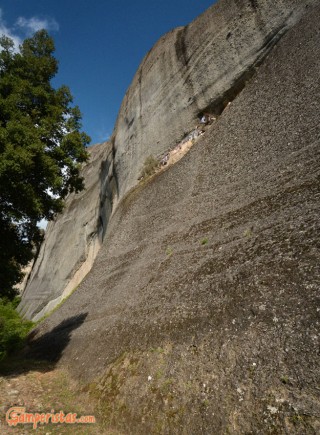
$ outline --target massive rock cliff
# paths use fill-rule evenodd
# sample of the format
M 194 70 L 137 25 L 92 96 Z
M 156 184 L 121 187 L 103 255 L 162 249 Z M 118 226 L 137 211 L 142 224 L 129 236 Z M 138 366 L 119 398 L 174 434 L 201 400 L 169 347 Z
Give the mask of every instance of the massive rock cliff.
M 189 25 L 172 31 L 163 37 L 144 58 L 123 101 L 116 124 L 113 139 L 115 150 L 115 166 L 118 177 L 120 198 L 136 183 L 144 161 L 151 154 L 157 156 L 166 151 L 195 126 L 201 113 L 208 110 L 219 115 L 228 102 L 236 95 L 253 72 L 254 66 L 259 64 L 270 49 L 299 18 L 304 12 L 306 7 L 317 1 L 285 0 L 279 1 L 257 0 L 221 0 Z
M 56 306 L 74 290 L 91 268 L 102 241 L 112 209 L 112 199 L 116 194 L 116 187 L 113 177 L 112 148 L 109 142 L 90 147 L 90 158 L 82 172 L 85 182 L 86 189 L 79 194 L 71 194 L 67 199 L 65 208 L 63 213 L 57 216 L 56 220 L 49 223 L 39 254 L 29 277 L 28 283 L 24 291 L 20 310 L 23 315 L 36 321 L 52 310 Z
M 90 235 L 99 233 L 99 219 L 104 220 L 104 232 L 111 211 L 130 189 L 136 185 L 145 159 L 151 154 L 158 157 L 194 128 L 200 114 L 206 111 L 219 115 L 225 107 L 241 90 L 254 71 L 269 51 L 286 32 L 304 13 L 309 5 L 315 4 L 318 0 L 283 0 L 276 2 L 261 0 L 221 0 L 188 26 L 176 29 L 161 38 L 143 60 L 124 98 L 115 127 L 107 157 L 101 152 L 94 151 L 96 162 L 93 167 L 107 166 L 100 174 L 91 169 L 87 179 L 87 194 L 71 197 L 67 204 L 64 214 L 48 227 L 46 239 L 23 297 L 20 309 L 27 317 L 37 320 L 55 306 L 74 289 L 90 268 L 99 247 L 98 237 Z M 108 190 L 107 210 L 105 214 L 98 201 L 105 196 L 105 189 Z
M 280 40 L 231 104 L 183 159 L 167 170 L 140 185 L 118 203 L 109 222 L 104 241 L 91 271 L 67 301 L 38 327 L 30 344 L 30 355 L 58 362 L 91 385 L 107 423 L 127 434 L 206 434 L 210 433 L 255 434 L 314 434 L 320 431 L 319 367 L 320 279 L 319 269 L 320 225 L 320 127 L 319 118 L 320 96 L 320 7 L 318 3 Z M 244 4 L 259 7 L 271 2 L 249 1 Z M 233 6 L 245 3 L 233 1 L 220 3 Z

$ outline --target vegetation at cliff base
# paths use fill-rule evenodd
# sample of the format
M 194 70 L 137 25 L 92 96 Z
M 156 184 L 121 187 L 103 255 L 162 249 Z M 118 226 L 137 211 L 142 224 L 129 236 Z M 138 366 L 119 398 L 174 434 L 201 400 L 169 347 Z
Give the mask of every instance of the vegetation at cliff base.
M 0 296 L 14 297 L 15 293 L 13 288 L 22 278 L 21 267 L 26 265 L 34 255 L 41 241 L 41 234 L 37 224 L 43 218 L 50 220 L 63 209 L 63 201 L 68 193 L 83 190 L 83 180 L 80 175 L 81 164 L 89 158 L 85 147 L 91 139 L 81 129 L 81 114 L 78 106 L 72 106 L 72 96 L 68 87 L 64 86 L 54 90 L 50 82 L 57 72 L 59 62 L 53 57 L 54 42 L 45 30 L 40 30 L 21 44 L 19 51 L 15 51 L 13 41 L 4 35 L 0 39 Z
M 0 362 L 14 351 L 18 349 L 22 346 L 27 335 L 34 323 L 22 320 L 15 308 L 20 300 L 16 298 L 16 299 L 10 302 L 10 301 L 4 299 L 0 299 Z

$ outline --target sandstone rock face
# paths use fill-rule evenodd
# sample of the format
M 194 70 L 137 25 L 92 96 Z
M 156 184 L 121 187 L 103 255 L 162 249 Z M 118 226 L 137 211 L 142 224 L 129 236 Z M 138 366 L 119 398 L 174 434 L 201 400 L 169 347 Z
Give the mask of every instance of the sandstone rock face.
M 188 26 L 176 29 L 162 37 L 149 53 L 144 58 L 125 96 L 119 113 L 114 132 L 115 164 L 118 180 L 120 198 L 136 184 L 144 162 L 149 155 L 157 156 L 169 149 L 196 125 L 200 113 L 207 110 L 219 114 L 227 102 L 234 97 L 250 75 L 254 65 L 258 64 L 270 49 L 303 13 L 308 5 L 317 3 L 317 0 L 284 0 L 280 1 L 254 0 L 221 0 Z
M 38 328 L 30 345 L 32 357 L 46 357 L 67 367 L 84 381 L 96 380 L 101 412 L 109 423 L 123 433 L 222 434 L 266 433 L 315 434 L 320 430 L 319 370 L 320 260 L 320 127 L 319 118 L 320 96 L 320 5 L 312 10 L 280 40 L 239 95 L 185 157 L 176 164 L 133 191 L 118 206 L 110 220 L 104 242 L 91 271 L 74 294 Z
M 23 315 L 36 321 L 46 314 L 65 298 L 66 298 L 81 281 L 91 268 L 95 257 L 101 245 L 102 240 L 112 208 L 112 198 L 115 189 L 112 174 L 112 147 L 108 142 L 90 148 L 90 160 L 83 170 L 86 188 L 82 193 L 69 195 L 63 213 L 58 216 L 55 221 L 49 223 L 46 233 L 45 238 L 23 294 L 19 310 Z
M 308 6 L 314 4 L 318 0 L 284 0 L 277 2 L 262 0 L 247 1 L 221 0 L 188 26 L 174 30 L 162 38 L 145 57 L 135 76 L 131 85 L 124 98 L 116 124 L 106 163 L 104 151 L 94 151 L 94 163 L 88 173 L 88 184 L 87 193 L 70 199 L 64 213 L 48 227 L 45 241 L 24 294 L 20 309 L 25 316 L 36 320 L 53 308 L 75 288 L 91 267 L 99 246 L 97 223 L 101 218 L 104 222 L 104 231 L 111 212 L 111 203 L 115 209 L 116 204 L 137 183 L 144 161 L 150 154 L 157 156 L 166 151 L 195 127 L 199 113 L 209 111 L 218 115 L 243 87 L 245 82 L 270 49 L 303 14 Z M 100 165 L 107 164 L 106 178 L 102 180 L 103 174 L 95 173 L 96 166 L 100 172 Z M 107 190 L 109 199 L 100 207 L 99 202 Z M 109 186 L 110 176 L 113 182 Z

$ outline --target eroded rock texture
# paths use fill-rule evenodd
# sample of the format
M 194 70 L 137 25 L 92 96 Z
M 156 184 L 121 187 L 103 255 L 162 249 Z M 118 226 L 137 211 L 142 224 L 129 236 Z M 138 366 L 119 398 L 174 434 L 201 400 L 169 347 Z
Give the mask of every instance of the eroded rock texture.
M 91 268 L 102 241 L 103 237 L 112 208 L 112 197 L 116 195 L 116 184 L 112 174 L 113 169 L 112 158 L 112 146 L 108 143 L 103 143 L 90 148 L 90 161 L 84 168 L 83 173 L 86 189 L 79 194 L 73 194 L 68 197 L 64 211 L 53 222 L 49 223 L 44 240 L 25 289 L 19 309 L 22 314 L 36 321 L 51 310 L 74 290 Z
M 280 1 L 254 0 L 221 0 L 186 27 L 176 29 L 162 37 L 149 53 L 144 58 L 124 98 L 115 127 L 114 138 L 116 171 L 118 175 L 120 198 L 136 184 L 144 161 L 150 154 L 157 156 L 169 149 L 196 125 L 200 113 L 209 109 L 213 113 L 219 114 L 224 107 L 239 91 L 252 73 L 252 68 L 260 62 L 270 49 L 303 13 L 307 5 L 317 1 L 285 0 Z
M 320 5 L 313 9 L 281 39 L 239 95 L 185 157 L 172 167 L 130 193 L 118 206 L 110 221 L 104 242 L 91 271 L 70 298 L 38 328 L 31 344 L 30 355 L 59 362 L 84 381 L 96 380 L 95 397 L 100 397 L 100 409 L 107 422 L 124 433 L 137 434 L 272 434 L 315 434 L 320 432 L 319 368 L 320 276 L 320 127 L 319 118 L 320 96 Z M 245 5 L 262 5 L 261 1 L 249 2 Z
M 95 175 L 95 190 L 89 184 L 86 205 L 82 196 L 72 198 L 72 204 L 68 204 L 65 211 L 48 229 L 45 242 L 24 295 L 20 308 L 26 316 L 36 319 L 51 309 L 77 285 L 92 265 L 92 261 L 98 248 L 98 237 L 91 238 L 90 234 L 97 232 L 97 223 L 100 218 L 107 223 L 110 213 L 110 204 L 116 205 L 132 187 L 136 185 L 145 160 L 150 155 L 159 156 L 173 146 L 195 127 L 202 112 L 207 111 L 219 115 L 229 101 L 239 93 L 258 65 L 274 45 L 305 11 L 308 5 L 316 4 L 318 0 L 284 0 L 275 2 L 263 0 L 246 1 L 232 0 L 221 0 L 188 26 L 176 29 L 161 38 L 143 60 L 124 98 L 116 124 L 112 140 L 113 150 L 108 156 L 108 167 L 112 167 L 113 185 L 108 188 L 109 178 L 101 179 L 100 173 Z M 116 193 L 108 203 L 106 214 L 98 205 L 100 196 L 104 196 L 105 189 Z M 95 165 L 100 172 L 99 158 L 106 159 L 103 153 L 98 155 Z

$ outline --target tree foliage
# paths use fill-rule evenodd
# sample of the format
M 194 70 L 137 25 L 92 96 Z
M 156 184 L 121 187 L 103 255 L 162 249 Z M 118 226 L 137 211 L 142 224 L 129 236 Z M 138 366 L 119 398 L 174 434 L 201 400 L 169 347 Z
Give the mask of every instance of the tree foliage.
M 81 114 L 78 107 L 72 107 L 72 96 L 67 86 L 54 89 L 50 82 L 58 71 L 58 63 L 54 56 L 54 41 L 44 29 L 22 42 L 19 52 L 15 52 L 13 41 L 9 38 L 4 36 L 0 38 L 0 213 L 0 296 L 14 297 L 13 285 L 19 282 L 22 276 L 20 267 L 27 264 L 33 256 L 35 249 L 41 238 L 37 223 L 43 218 L 51 220 L 57 212 L 62 210 L 64 199 L 68 193 L 82 190 L 84 186 L 79 172 L 81 165 L 88 158 L 86 146 L 91 139 L 81 131 Z
M 10 301 L 0 298 L 0 362 L 12 353 L 22 347 L 30 330 L 34 326 L 33 322 L 24 320 L 22 319 L 16 310 L 19 301 L 18 298 L 10 302 Z

